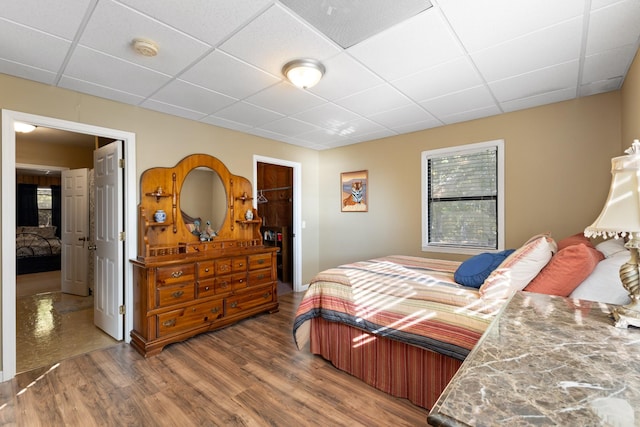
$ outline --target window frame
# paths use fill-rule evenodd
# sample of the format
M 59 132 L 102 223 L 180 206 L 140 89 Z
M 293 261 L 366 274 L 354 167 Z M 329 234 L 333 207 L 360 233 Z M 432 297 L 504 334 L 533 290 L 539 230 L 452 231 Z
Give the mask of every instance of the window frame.
M 504 178 L 505 165 L 504 158 L 504 139 L 488 141 L 423 151 L 421 153 L 421 192 L 422 214 L 421 222 L 422 230 L 421 240 L 422 240 L 422 252 L 434 252 L 475 255 L 484 252 L 495 252 L 504 250 L 504 201 L 505 197 Z M 427 193 L 429 184 L 427 175 L 428 165 L 428 159 L 435 157 L 439 157 L 463 154 L 468 153 L 474 153 L 489 148 L 497 148 L 497 177 L 496 181 L 497 185 L 497 249 L 492 248 L 429 244 L 429 198 Z

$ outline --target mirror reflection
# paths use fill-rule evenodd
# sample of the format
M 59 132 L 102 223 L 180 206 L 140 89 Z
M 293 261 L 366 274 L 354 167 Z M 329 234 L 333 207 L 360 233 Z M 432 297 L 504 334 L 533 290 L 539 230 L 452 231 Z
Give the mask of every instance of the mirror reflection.
M 197 235 L 203 240 L 209 240 L 216 236 L 225 219 L 227 213 L 226 194 L 225 188 L 221 179 L 217 172 L 209 168 L 201 167 L 190 171 L 185 178 L 180 193 L 180 208 L 183 219 L 190 232 Z

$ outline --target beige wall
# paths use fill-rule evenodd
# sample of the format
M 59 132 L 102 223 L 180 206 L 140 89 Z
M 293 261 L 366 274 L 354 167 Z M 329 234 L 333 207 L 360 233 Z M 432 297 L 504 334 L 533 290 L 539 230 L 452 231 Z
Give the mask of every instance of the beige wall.
M 625 149 L 631 145 L 634 139 L 640 139 L 640 50 L 639 50 L 627 74 L 622 90 L 622 148 Z
M 319 230 L 317 193 L 319 171 L 318 166 L 319 154 L 315 151 L 208 125 L 58 88 L 0 74 L 0 108 L 136 133 L 136 183 L 138 187 L 140 174 L 146 169 L 157 166 L 172 166 L 185 156 L 195 153 L 204 153 L 212 155 L 223 161 L 232 173 L 253 179 L 253 154 L 301 163 L 302 187 L 302 217 L 307 226 L 302 232 L 302 275 L 305 282 L 318 271 L 318 238 Z M 20 162 L 35 163 L 21 157 Z M 4 282 L 1 286 L 16 286 Z M 15 257 L 13 253 L 1 256 Z
M 534 234 L 550 230 L 555 237 L 561 238 L 581 231 L 595 219 L 605 200 L 609 185 L 610 158 L 622 154 L 620 143 L 620 91 L 526 110 L 321 152 L 320 168 L 323 177 L 320 182 L 320 267 L 324 268 L 345 262 L 394 253 L 460 259 L 450 255 L 421 252 L 421 173 L 420 152 L 426 150 L 504 138 L 506 163 L 505 180 L 505 240 L 507 248 L 517 247 Z M 340 213 L 339 177 L 341 172 L 361 170 L 369 170 L 369 211 L 365 213 Z
M 63 144 L 44 144 L 33 141 L 20 140 L 16 142 L 16 163 L 64 167 L 72 169 L 79 168 L 93 168 L 93 148 L 87 148 Z

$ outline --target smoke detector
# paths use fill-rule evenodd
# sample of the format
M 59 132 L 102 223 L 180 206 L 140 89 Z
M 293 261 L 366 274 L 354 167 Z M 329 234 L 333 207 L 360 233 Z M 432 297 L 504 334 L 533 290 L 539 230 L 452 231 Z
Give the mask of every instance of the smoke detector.
M 158 51 L 158 47 L 157 47 L 156 43 L 147 39 L 137 38 L 132 41 L 132 46 L 134 50 L 138 53 L 143 56 L 149 57 L 153 57 L 157 55 Z

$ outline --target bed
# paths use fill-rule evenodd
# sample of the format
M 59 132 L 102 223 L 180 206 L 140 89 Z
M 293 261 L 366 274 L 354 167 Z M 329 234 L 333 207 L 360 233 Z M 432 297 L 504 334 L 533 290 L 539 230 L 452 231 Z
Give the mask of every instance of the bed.
M 45 227 L 18 226 L 16 232 L 16 273 L 19 275 L 40 272 L 60 270 L 61 266 L 61 241 L 55 234 L 56 230 L 55 226 Z
M 621 284 L 611 286 L 611 282 L 619 279 L 611 266 L 607 268 L 607 281 L 600 275 L 588 281 L 604 258 L 619 266 L 625 260 L 624 248 L 610 256 L 599 251 L 588 239 L 577 235 L 556 243 L 548 234 L 531 237 L 519 249 L 491 255 L 490 267 L 478 274 L 478 268 L 468 268 L 478 256 L 464 262 L 458 262 L 398 255 L 382 257 L 343 265 L 320 272 L 313 279 L 297 310 L 292 332 L 297 346 L 325 358 L 338 368 L 391 395 L 407 399 L 418 406 L 430 409 L 471 350 L 508 299 L 517 291 L 530 291 L 529 285 L 537 292 L 569 295 L 576 291 L 584 299 L 596 298 L 593 287 L 609 287 L 608 295 L 618 300 L 603 302 L 623 303 L 629 299 Z M 612 295 L 611 287 L 618 288 Z

